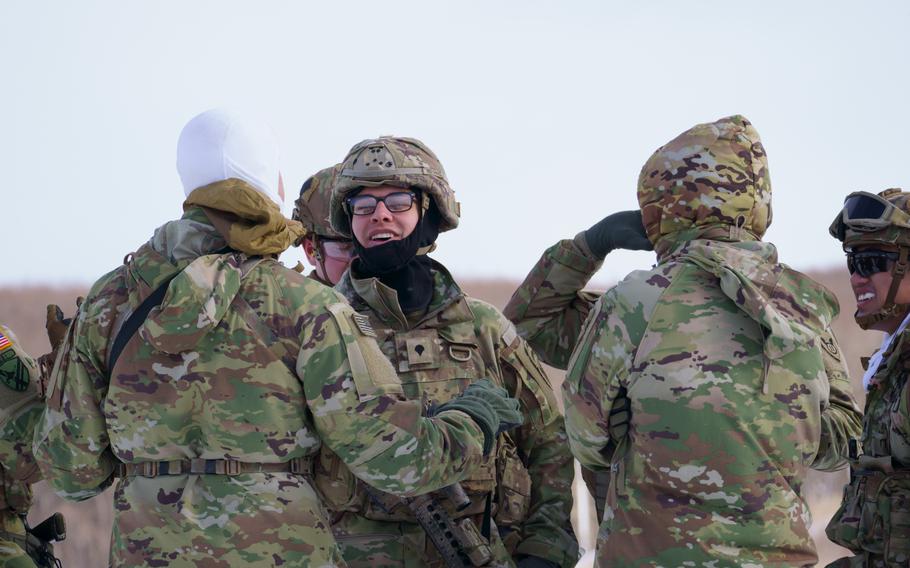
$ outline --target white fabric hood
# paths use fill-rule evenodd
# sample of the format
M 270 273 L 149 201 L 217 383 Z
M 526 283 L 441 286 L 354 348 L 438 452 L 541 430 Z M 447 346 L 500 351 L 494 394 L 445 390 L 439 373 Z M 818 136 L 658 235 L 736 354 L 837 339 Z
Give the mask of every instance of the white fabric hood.
M 187 196 L 195 189 L 215 182 L 231 178 L 237 178 L 245 181 L 277 204 L 282 210 L 284 200 L 279 191 L 280 182 L 279 151 L 276 136 L 267 123 L 253 120 L 246 120 L 226 109 L 216 108 L 204 112 L 191 119 L 182 130 L 177 145 L 177 168 Z

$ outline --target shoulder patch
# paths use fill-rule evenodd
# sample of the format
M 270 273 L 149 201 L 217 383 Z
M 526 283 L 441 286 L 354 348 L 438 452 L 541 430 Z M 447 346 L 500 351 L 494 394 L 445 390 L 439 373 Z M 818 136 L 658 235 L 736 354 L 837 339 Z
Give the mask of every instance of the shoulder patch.
M 373 328 L 372 327 L 368 317 L 355 311 L 352 315 L 352 319 L 356 327 L 358 328 L 362 335 L 376 338 L 377 336 Z
M 826 352 L 840 361 L 840 353 L 838 349 L 837 345 L 833 338 L 826 336 L 822 336 L 820 339 L 821 345 Z
M 0 333 L 0 338 L 6 341 L 6 347 L 0 348 L 0 382 L 12 390 L 18 392 L 23 392 L 27 390 L 30 382 L 30 373 L 29 369 L 20 359 L 15 350 L 11 348 L 12 344 L 7 337 Z

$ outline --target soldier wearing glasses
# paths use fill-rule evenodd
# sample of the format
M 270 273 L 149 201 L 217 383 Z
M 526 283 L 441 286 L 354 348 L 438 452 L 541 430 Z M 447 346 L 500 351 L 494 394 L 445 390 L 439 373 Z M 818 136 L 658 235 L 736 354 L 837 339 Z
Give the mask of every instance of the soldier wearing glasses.
M 831 226 L 830 233 L 843 243 L 857 305 L 854 317 L 860 327 L 885 332 L 882 346 L 870 359 L 862 382 L 867 392 L 862 439 L 850 446 L 851 480 L 845 490 L 843 503 L 827 528 L 829 538 L 854 552 L 855 556 L 838 560 L 831 566 L 907 566 L 910 562 L 910 388 L 907 380 L 910 334 L 906 330 L 910 315 L 910 278 L 906 277 L 910 264 L 910 194 L 893 187 L 877 195 L 864 192 L 852 193 L 845 201 L 843 209 Z
M 570 524 L 572 465 L 562 418 L 552 389 L 537 359 L 509 321 L 494 307 L 465 295 L 445 267 L 425 255 L 434 249 L 438 233 L 456 228 L 461 210 L 437 156 L 420 141 L 409 138 L 384 137 L 365 141 L 353 146 L 343 163 L 333 193 L 330 218 L 336 231 L 353 236 L 356 259 L 336 287 L 358 311 L 366 315 L 382 349 L 398 370 L 407 398 L 421 400 L 426 408 L 445 402 L 482 377 L 490 377 L 520 400 L 526 426 L 499 438 L 494 454 L 462 484 L 471 504 L 462 510 L 451 509 L 454 500 L 442 501 L 454 521 L 472 521 L 490 552 L 490 560 L 473 565 L 534 567 L 573 566 L 577 559 L 577 543 Z M 406 504 L 396 497 L 380 495 L 352 479 L 346 468 L 323 461 L 317 467 L 317 485 L 335 512 L 333 530 L 349 566 L 443 566 L 441 553 Z
M 300 221 L 308 232 L 297 243 L 303 247 L 307 260 L 315 269 L 307 276 L 331 287 L 336 284 L 347 269 L 353 257 L 353 244 L 352 240 L 333 229 L 329 220 L 329 207 L 332 189 L 340 164 L 322 169 L 304 182 L 293 212 L 292 219 Z

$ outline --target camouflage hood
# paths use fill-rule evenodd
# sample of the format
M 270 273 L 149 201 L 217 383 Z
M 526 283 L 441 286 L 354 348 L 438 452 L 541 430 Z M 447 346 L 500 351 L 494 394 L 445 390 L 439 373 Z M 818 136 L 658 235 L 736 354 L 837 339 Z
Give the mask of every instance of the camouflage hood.
M 656 150 L 641 170 L 638 185 L 638 198 L 647 234 L 660 257 L 680 242 L 697 238 L 708 238 L 727 241 L 756 240 L 761 238 L 771 221 L 771 189 L 766 156 L 757 131 L 744 116 L 736 115 L 710 123 L 696 125 Z
M 130 306 L 134 309 L 157 288 L 170 278 L 166 293 L 160 306 L 153 309 L 137 332 L 158 350 L 173 354 L 191 351 L 201 339 L 221 321 L 240 289 L 241 281 L 241 264 L 246 257 L 236 252 L 225 252 L 227 243 L 199 208 L 189 208 L 181 219 L 169 222 L 157 229 L 151 240 L 132 255 L 127 266 Z
M 826 330 L 839 311 L 837 300 L 827 289 L 777 261 L 777 253 L 773 244 L 754 241 L 734 243 L 698 239 L 686 242 L 670 253 L 666 260 L 693 264 L 717 277 L 723 293 L 733 301 L 737 307 L 762 326 L 765 331 L 764 355 L 769 359 L 776 360 L 792 352 L 801 345 L 811 344 Z

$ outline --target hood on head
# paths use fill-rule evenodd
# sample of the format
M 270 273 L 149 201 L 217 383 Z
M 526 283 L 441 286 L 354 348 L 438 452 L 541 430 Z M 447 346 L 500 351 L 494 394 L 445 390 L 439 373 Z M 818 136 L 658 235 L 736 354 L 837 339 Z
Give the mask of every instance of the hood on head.
M 664 248 L 657 243 L 669 235 L 682 233 L 687 240 L 703 235 L 705 229 L 714 229 L 721 233 L 725 231 L 736 240 L 761 239 L 771 221 L 771 188 L 766 154 L 757 131 L 745 117 L 736 114 L 711 123 L 699 124 L 687 130 L 655 151 L 642 168 L 638 184 L 638 198 L 647 235 L 660 254 Z
M 282 208 L 284 200 L 280 188 L 280 172 L 278 143 L 273 131 L 266 123 L 254 120 L 246 120 L 231 111 L 216 108 L 203 112 L 189 121 L 180 134 L 177 150 L 177 168 L 187 197 L 194 189 L 231 178 L 243 180 Z

